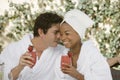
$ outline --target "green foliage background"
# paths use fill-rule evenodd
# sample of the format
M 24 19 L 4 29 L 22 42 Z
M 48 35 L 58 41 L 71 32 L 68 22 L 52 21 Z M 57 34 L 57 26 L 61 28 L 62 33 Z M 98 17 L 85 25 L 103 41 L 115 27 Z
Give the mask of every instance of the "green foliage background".
M 98 44 L 98 46 L 102 54 L 107 57 L 113 57 L 119 54 L 120 52 L 120 0 L 112 1 L 114 0 L 78 0 L 78 3 L 73 0 L 74 1 L 68 0 L 59 0 L 60 2 L 58 3 L 54 0 L 38 0 L 38 2 L 36 4 L 30 3 L 16 4 L 12 2 L 9 2 L 9 11 L 5 11 L 4 15 L 0 15 L 0 38 L 1 36 L 0 43 L 0 53 L 6 45 L 14 41 L 20 40 L 22 36 L 27 33 L 32 32 L 32 30 L 34 23 L 35 18 L 37 17 L 39 13 L 46 11 L 54 11 L 58 13 L 59 14 L 64 15 L 65 12 L 71 9 L 76 8 L 77 8 L 83 11 L 87 14 L 95 21 L 95 25 L 87 30 L 86 36 L 92 37 Z M 37 9 L 36 7 L 37 5 Z

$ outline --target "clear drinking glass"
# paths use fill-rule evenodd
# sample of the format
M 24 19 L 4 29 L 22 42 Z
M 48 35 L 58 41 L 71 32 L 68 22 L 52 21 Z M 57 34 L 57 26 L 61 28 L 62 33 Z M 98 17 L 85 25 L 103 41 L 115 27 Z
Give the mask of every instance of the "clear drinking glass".
M 4 63 L 0 63 L 0 80 L 4 80 Z
M 71 59 L 68 55 L 62 55 L 61 58 L 61 67 L 67 67 L 63 64 L 65 63 L 71 65 L 72 64 Z M 66 74 L 64 74 L 62 78 L 64 80 L 65 80 L 66 76 L 65 78 Z

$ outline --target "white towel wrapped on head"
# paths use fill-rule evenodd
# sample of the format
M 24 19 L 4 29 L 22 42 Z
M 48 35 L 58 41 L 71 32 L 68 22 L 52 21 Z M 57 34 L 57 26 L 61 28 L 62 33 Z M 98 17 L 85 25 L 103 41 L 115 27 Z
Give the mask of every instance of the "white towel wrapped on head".
M 61 24 L 64 22 L 68 23 L 71 27 L 72 26 L 73 29 L 80 35 L 81 39 L 83 39 L 85 35 L 85 32 L 87 28 L 92 26 L 94 23 L 94 21 L 90 19 L 90 17 L 81 11 L 76 9 L 74 9 L 69 11 L 65 14 L 64 19 Z

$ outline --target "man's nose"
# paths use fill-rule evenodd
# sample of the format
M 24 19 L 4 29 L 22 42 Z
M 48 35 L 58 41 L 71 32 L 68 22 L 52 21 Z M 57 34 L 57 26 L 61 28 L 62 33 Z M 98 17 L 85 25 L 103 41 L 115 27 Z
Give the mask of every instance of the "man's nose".
M 57 38 L 60 38 L 60 33 L 58 33 L 57 36 Z

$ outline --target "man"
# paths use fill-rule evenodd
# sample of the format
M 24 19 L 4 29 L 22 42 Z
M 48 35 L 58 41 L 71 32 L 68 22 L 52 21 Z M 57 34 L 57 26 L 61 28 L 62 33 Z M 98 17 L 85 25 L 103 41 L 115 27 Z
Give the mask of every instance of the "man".
M 33 33 L 34 31 L 33 35 L 31 34 L 29 34 L 25 36 L 19 41 L 11 44 L 3 50 L 0 56 L 0 60 L 5 63 L 4 76 L 4 80 L 10 80 L 8 79 L 17 80 L 53 80 L 54 76 L 54 66 L 53 68 L 54 62 L 59 54 L 63 52 L 64 47 L 57 45 L 59 40 L 60 35 L 59 32 L 59 25 L 62 20 L 62 18 L 58 15 L 54 13 L 46 12 L 47 13 L 40 14 L 37 18 L 35 22 L 34 28 Z M 35 65 L 34 63 L 35 59 L 32 56 L 28 50 L 29 45 L 32 45 L 33 50 L 33 52 L 34 50 L 37 57 Z M 9 78 L 8 76 L 9 74 Z

